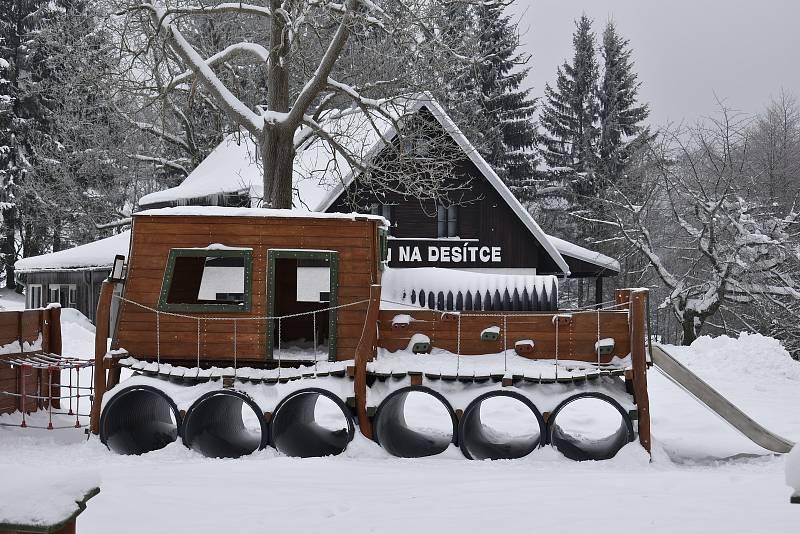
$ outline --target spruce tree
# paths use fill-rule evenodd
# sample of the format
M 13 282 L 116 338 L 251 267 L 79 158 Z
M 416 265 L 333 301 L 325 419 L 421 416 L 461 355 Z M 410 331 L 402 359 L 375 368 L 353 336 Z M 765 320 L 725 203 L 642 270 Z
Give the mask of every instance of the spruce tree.
M 530 89 L 519 89 L 530 70 L 526 65 L 531 57 L 515 52 L 520 43 L 516 25 L 504 11 L 509 2 L 486 2 L 476 8 L 479 57 L 483 58 L 476 71 L 480 103 L 489 128 L 487 133 L 488 143 L 483 147 L 482 154 L 520 199 L 529 199 L 533 193 L 532 182 L 537 163 L 535 148 L 537 135 L 534 117 L 537 103 L 530 96 Z
M 540 121 L 545 130 L 542 154 L 548 166 L 552 169 L 564 170 L 585 177 L 579 181 L 584 183 L 580 193 L 590 194 L 589 186 L 596 161 L 599 136 L 597 125 L 599 106 L 597 91 L 599 71 L 595 53 L 595 38 L 592 28 L 592 21 L 584 14 L 576 23 L 576 29 L 573 38 L 574 55 L 571 63 L 565 63 L 558 70 L 555 89 L 547 83 L 545 91 L 545 104 L 543 108 Z
M 602 51 L 604 62 L 604 73 L 602 85 L 599 92 L 600 106 L 599 120 L 600 120 L 599 172 L 606 187 L 612 183 L 617 183 L 624 173 L 626 165 L 633 149 L 643 140 L 649 136 L 648 130 L 641 124 L 649 115 L 649 106 L 637 103 L 637 95 L 640 84 L 637 80 L 637 75 L 633 70 L 632 52 L 629 46 L 629 41 L 618 34 L 613 22 L 609 22 L 604 30 Z
M 4 272 L 6 288 L 15 288 L 13 263 L 17 260 L 19 240 L 25 256 L 42 252 L 47 228 L 41 221 L 42 211 L 37 190 L 26 192 L 24 185 L 29 179 L 38 156 L 38 146 L 46 142 L 50 134 L 50 107 L 54 104 L 45 98 L 41 90 L 42 82 L 59 66 L 47 65 L 47 47 L 39 30 L 48 19 L 60 16 L 64 9 L 64 2 L 46 0 L 0 0 L 0 96 L 0 217 L 3 229 L 0 238 L 0 266 Z

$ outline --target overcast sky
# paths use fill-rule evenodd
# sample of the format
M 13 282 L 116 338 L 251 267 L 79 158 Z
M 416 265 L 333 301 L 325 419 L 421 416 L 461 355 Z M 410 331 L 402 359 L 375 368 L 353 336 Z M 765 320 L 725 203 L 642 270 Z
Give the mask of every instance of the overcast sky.
M 642 85 L 640 93 L 642 99 L 651 105 L 651 121 L 658 126 L 668 121 L 692 120 L 714 113 L 715 93 L 733 108 L 750 113 L 756 113 L 783 88 L 800 97 L 800 1 L 796 0 L 528 0 L 517 0 L 511 11 L 520 22 L 522 49 L 532 55 L 532 69 L 527 81 L 535 96 L 542 97 L 545 83 L 553 84 L 557 67 L 572 55 L 571 42 L 575 19 L 584 12 L 596 21 L 594 27 L 599 39 L 606 21 L 613 17 L 619 32 L 629 39 Z

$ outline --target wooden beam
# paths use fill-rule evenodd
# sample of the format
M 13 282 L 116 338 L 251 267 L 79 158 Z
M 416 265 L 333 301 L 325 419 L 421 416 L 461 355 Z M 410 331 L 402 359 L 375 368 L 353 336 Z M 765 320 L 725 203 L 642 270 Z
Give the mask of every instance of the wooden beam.
M 377 343 L 378 319 L 380 304 L 381 285 L 374 284 L 370 286 L 370 300 L 361 337 L 356 348 L 355 359 L 354 391 L 356 400 L 356 410 L 359 426 L 363 435 L 372 440 L 372 430 L 371 423 L 367 415 L 366 399 L 367 395 L 367 374 L 366 370 L 367 362 L 371 360 Z
M 93 434 L 99 434 L 100 411 L 104 394 L 107 386 L 104 359 L 107 352 L 107 340 L 109 336 L 111 307 L 113 294 L 116 284 L 106 279 L 102 284 L 97 308 L 96 321 L 94 385 L 94 398 L 91 410 L 90 429 Z
M 649 452 L 651 451 L 650 416 L 649 409 L 649 399 L 647 385 L 646 338 L 646 319 L 647 309 L 646 305 L 648 293 L 646 289 L 630 290 L 631 351 L 633 376 L 634 399 L 637 405 L 639 416 L 638 432 L 641 445 Z

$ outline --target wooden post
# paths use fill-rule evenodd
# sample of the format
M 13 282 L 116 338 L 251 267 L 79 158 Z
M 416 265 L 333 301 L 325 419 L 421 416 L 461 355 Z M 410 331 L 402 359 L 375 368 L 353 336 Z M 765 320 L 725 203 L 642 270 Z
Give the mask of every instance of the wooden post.
M 355 353 L 355 366 L 354 391 L 356 402 L 356 410 L 359 426 L 363 435 L 372 440 L 372 427 L 367 414 L 366 403 L 367 392 L 366 375 L 366 365 L 372 358 L 376 345 L 380 304 L 381 285 L 373 284 L 370 288 L 370 300 L 365 319 L 364 328 Z
M 622 310 L 631 308 L 629 303 L 631 295 L 631 289 L 619 289 L 615 291 L 615 303 L 617 306 L 616 310 Z
M 94 400 L 91 408 L 90 429 L 93 434 L 99 434 L 100 411 L 104 394 L 106 390 L 106 375 L 104 361 L 107 350 L 107 342 L 110 326 L 110 313 L 113 294 L 116 284 L 106 279 L 102 284 L 97 308 L 96 319 L 94 386 Z
M 642 446 L 649 452 L 651 451 L 650 416 L 649 409 L 649 399 L 647 387 L 646 335 L 646 317 L 647 309 L 646 305 L 648 290 L 644 289 L 630 290 L 631 353 L 633 373 L 633 381 L 634 397 L 638 410 L 638 426 L 639 440 Z
M 44 313 L 47 318 L 49 343 L 48 350 L 51 354 L 62 355 L 62 338 L 60 318 L 61 314 L 61 309 L 58 305 L 46 309 Z M 60 371 L 54 371 L 49 373 L 51 374 L 51 386 L 48 394 L 50 402 L 54 408 L 60 408 L 60 396 L 61 390 L 60 385 L 61 375 Z

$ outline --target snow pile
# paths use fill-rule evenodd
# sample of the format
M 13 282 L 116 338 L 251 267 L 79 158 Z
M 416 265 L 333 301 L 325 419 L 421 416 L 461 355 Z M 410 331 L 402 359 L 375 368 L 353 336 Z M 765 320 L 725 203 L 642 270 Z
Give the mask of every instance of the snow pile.
M 485 274 L 458 270 L 430 267 L 426 268 L 393 269 L 387 268 L 381 278 L 382 298 L 385 304 L 396 303 L 404 303 L 411 304 L 411 291 L 439 294 L 440 291 L 446 296 L 451 291 L 454 299 L 459 291 L 465 295 L 468 290 L 474 294 L 480 293 L 482 299 L 487 291 L 493 298 L 496 291 L 503 296 L 506 289 L 511 297 L 516 290 L 521 297 L 524 289 L 532 299 L 534 288 L 540 296 L 545 289 L 549 295 L 557 285 L 556 276 Z
M 0 523 L 43 526 L 49 526 L 64 521 L 80 509 L 76 501 L 82 500 L 92 489 L 99 487 L 99 475 L 95 472 L 85 470 L 77 471 L 51 470 L 33 466 L 13 465 L 3 465 L 3 480 L 10 483 L 0 484 Z
M 786 461 L 786 482 L 790 487 L 794 489 L 794 496 L 800 498 L 800 445 L 796 445 L 788 455 Z
M 704 336 L 696 340 L 690 347 L 664 346 L 665 350 L 761 425 L 787 439 L 794 441 L 800 440 L 800 395 L 800 362 L 793 360 L 778 340 L 757 334 L 742 333 L 738 338 L 724 336 L 714 337 Z M 654 439 L 671 457 L 688 458 L 727 457 L 742 453 L 760 455 L 769 453 L 748 440 L 684 391 L 656 372 L 649 372 L 648 385 L 652 407 L 652 426 Z
M 95 331 L 95 327 L 88 318 L 78 310 L 73 308 L 61 308 L 61 315 L 62 345 L 62 355 L 87 359 L 93 358 L 94 351 Z
M 761 335 L 742 332 L 738 338 L 723 336 L 714 337 L 703 336 L 694 341 L 690 347 L 670 346 L 667 351 L 678 359 L 692 371 L 701 376 L 707 375 L 734 380 L 745 374 L 752 380 L 761 380 L 766 383 L 780 379 L 796 380 L 800 389 L 800 363 L 792 359 L 779 340 Z
M 24 310 L 26 300 L 24 295 L 15 292 L 14 290 L 5 288 L 0 288 L 0 311 L 15 311 Z
M 129 250 L 130 236 L 130 231 L 125 231 L 116 235 L 69 249 L 42 255 L 24 258 L 15 262 L 15 268 L 19 273 L 44 270 L 62 270 L 96 268 L 111 268 L 116 255 L 127 255 Z

